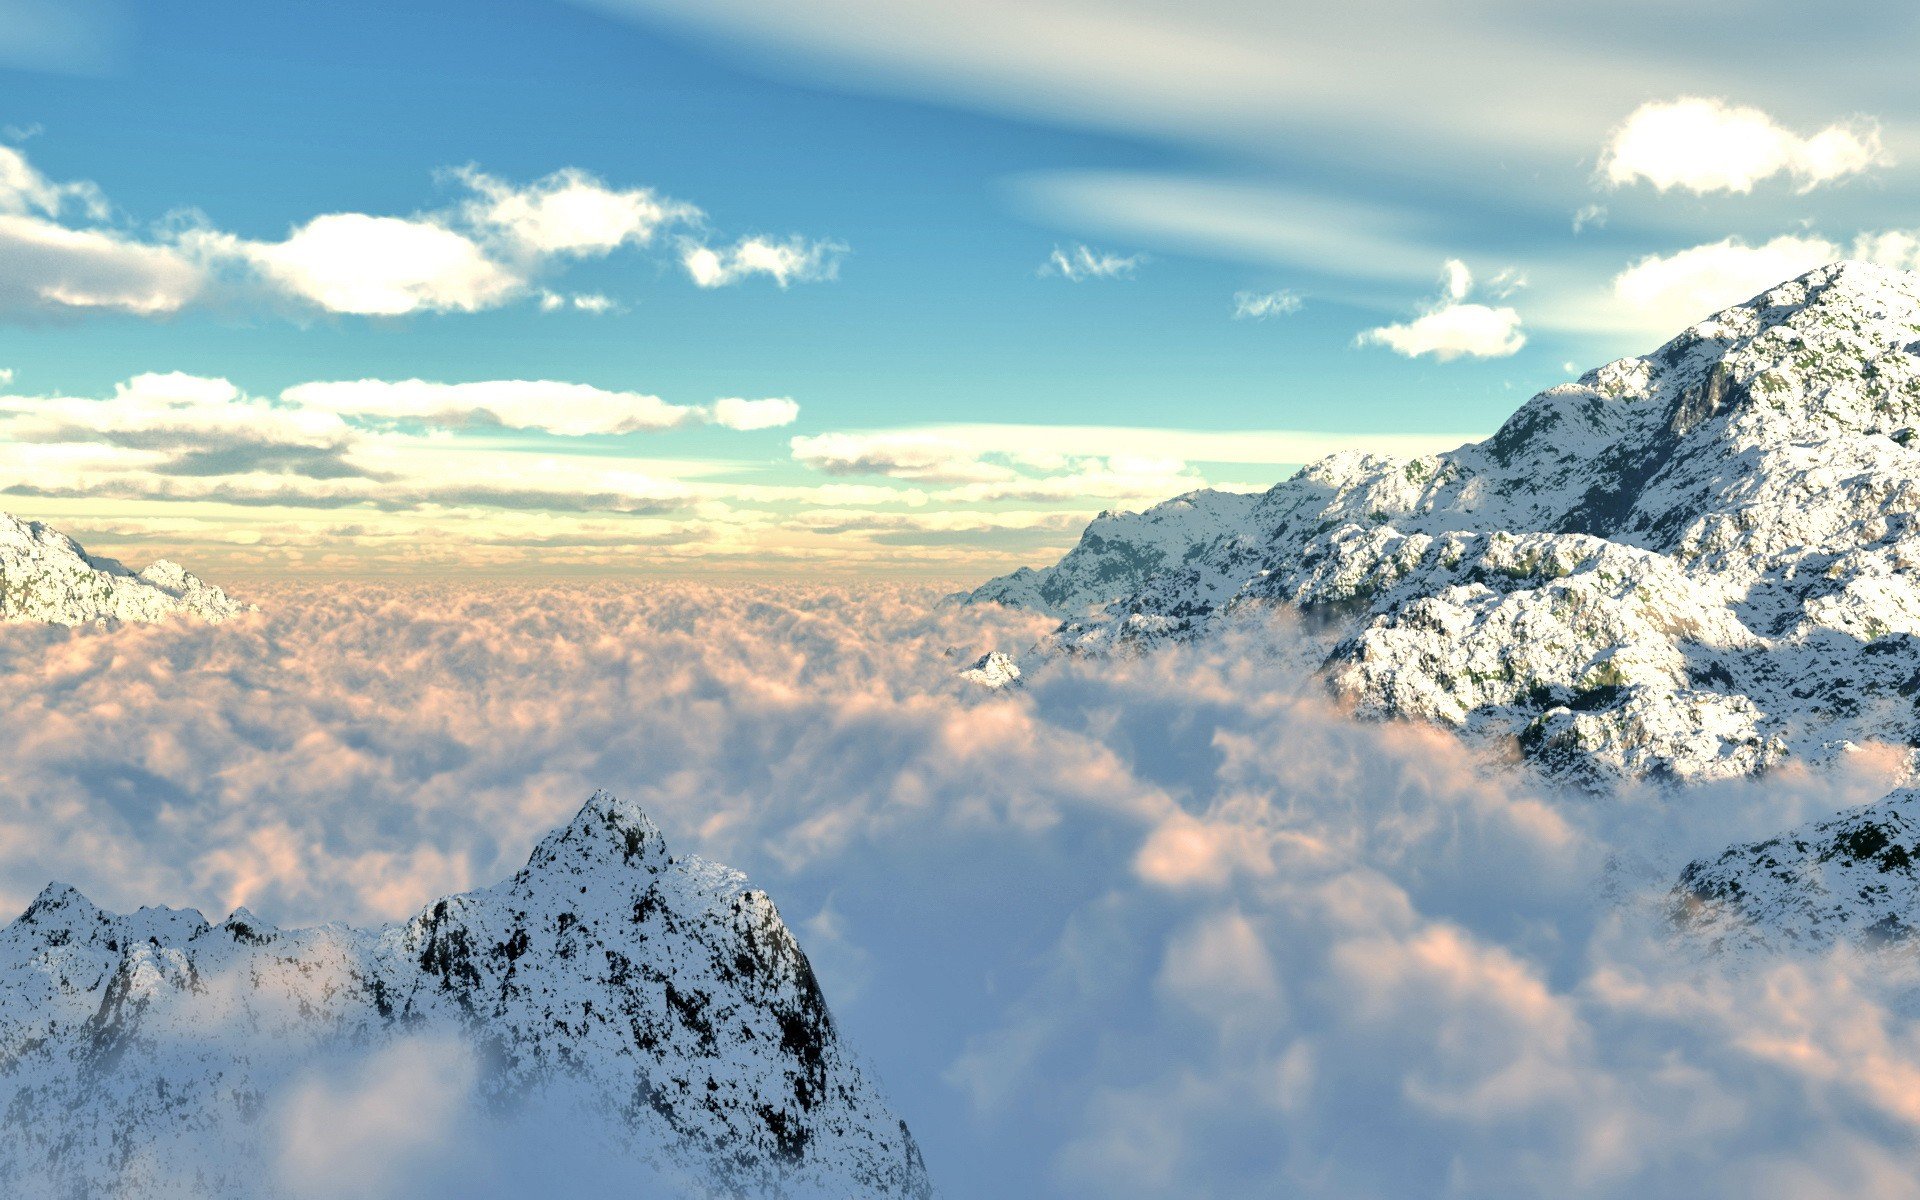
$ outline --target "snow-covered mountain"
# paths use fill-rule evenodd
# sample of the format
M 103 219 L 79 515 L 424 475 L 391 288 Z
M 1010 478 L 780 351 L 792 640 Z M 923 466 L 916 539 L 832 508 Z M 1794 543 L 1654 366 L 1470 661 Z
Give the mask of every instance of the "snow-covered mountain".
M 1699 323 L 1648 356 L 1618 360 L 1532 398 L 1487 441 L 1408 461 L 1346 452 L 1321 460 L 1258 497 L 1198 491 L 1137 514 L 1103 514 L 1059 564 L 995 579 L 968 597 L 1040 609 L 1064 621 L 1040 652 L 1101 652 L 1199 636 L 1238 615 L 1275 606 L 1305 615 L 1324 636 L 1317 665 L 1332 687 L 1371 713 L 1434 720 L 1480 735 L 1515 739 L 1532 761 L 1559 774 L 1699 780 L 1752 774 L 1791 756 L 1816 762 L 1867 740 L 1920 746 L 1920 522 L 1920 275 L 1851 262 L 1819 269 Z
M 1869 946 L 1910 943 L 1920 929 L 1920 790 L 1905 787 L 1878 801 L 1753 843 L 1733 846 L 1716 857 L 1691 863 L 1670 895 L 1670 913 L 1679 927 L 1717 949 L 1736 951 L 1754 948 L 1820 948 L 1840 939 Z
M 669 855 L 656 826 L 634 805 L 597 792 L 568 824 L 545 837 L 520 873 L 493 887 L 436 901 L 409 920 L 378 928 L 275 929 L 243 910 L 212 926 L 198 912 L 155 909 L 111 916 L 70 888 L 52 884 L 0 936 L 0 1195 L 256 1197 L 275 1194 L 272 1116 L 289 1079 L 330 1055 L 430 1035 L 454 1036 L 485 1051 L 478 1090 L 501 1109 L 563 1095 L 581 1100 L 580 1121 L 603 1123 L 627 1153 L 715 1195 L 930 1196 L 931 1187 L 914 1140 L 839 1037 L 807 959 L 767 898 L 726 867 Z
M 171 562 L 161 560 L 136 573 L 112 560 L 89 555 L 78 543 L 41 523 L 21 520 L 0 512 L 0 621 L 36 621 L 74 626 L 98 620 L 155 621 L 182 614 L 216 622 L 250 609 Z

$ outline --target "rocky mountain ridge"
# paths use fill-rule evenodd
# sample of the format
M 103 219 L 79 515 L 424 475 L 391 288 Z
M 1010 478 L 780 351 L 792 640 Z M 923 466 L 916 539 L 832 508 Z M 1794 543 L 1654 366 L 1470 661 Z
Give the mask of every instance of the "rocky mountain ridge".
M 72 626 L 108 620 L 150 623 L 183 614 L 215 623 L 251 609 L 173 563 L 161 559 L 137 573 L 110 559 L 90 555 L 79 543 L 45 525 L 0 513 L 0 621 L 34 621 Z
M 433 902 L 410 919 L 378 928 L 275 929 L 243 909 L 212 926 L 198 912 L 148 908 L 122 917 L 103 912 L 71 888 L 51 884 L 0 936 L 0 1108 L 8 1133 L 0 1152 L 0 1191 L 9 1194 L 271 1197 L 271 1115 L 288 1076 L 340 1049 L 367 1050 L 429 1034 L 458 1038 L 485 1051 L 477 1090 L 497 1108 L 559 1093 L 584 1097 L 581 1121 L 603 1121 L 628 1153 L 703 1195 L 928 1197 L 932 1190 L 913 1138 L 839 1037 L 807 959 L 768 898 L 727 867 L 669 855 L 658 830 L 637 806 L 597 792 L 570 822 L 543 839 L 521 872 L 499 885 Z
M 1040 609 L 1063 620 L 1038 654 L 1110 652 L 1199 637 L 1222 622 L 1275 607 L 1307 615 L 1328 635 L 1318 670 L 1365 713 L 1438 721 L 1480 736 L 1515 739 L 1533 762 L 1559 775 L 1700 780 L 1748 775 L 1792 757 L 1817 763 L 1867 741 L 1920 746 L 1920 590 L 1913 582 L 1920 544 L 1920 275 L 1844 262 L 1809 273 L 1699 323 L 1648 356 L 1618 360 L 1532 398 L 1486 441 L 1404 462 L 1355 453 L 1334 454 L 1256 497 L 1199 491 L 1136 514 L 1103 514 L 1059 564 L 991 580 L 968 597 Z

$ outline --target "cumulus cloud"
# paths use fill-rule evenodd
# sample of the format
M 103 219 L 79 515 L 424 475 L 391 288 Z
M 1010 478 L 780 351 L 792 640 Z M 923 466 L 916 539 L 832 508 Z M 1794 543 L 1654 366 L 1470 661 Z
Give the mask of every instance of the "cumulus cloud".
M 760 237 L 747 237 L 729 246 L 717 248 L 692 242 L 682 248 L 681 263 L 696 286 L 708 289 L 732 285 L 756 275 L 765 275 L 783 289 L 795 282 L 829 280 L 837 277 L 840 258 L 846 253 L 846 246 L 833 241 L 812 241 L 796 236 L 781 241 Z
M 1631 315 L 1630 325 L 1668 333 L 1700 320 L 1718 310 L 1745 301 L 1783 281 L 1838 260 L 1853 259 L 1905 270 L 1920 269 L 1920 230 L 1893 229 L 1861 232 L 1848 243 L 1811 230 L 1782 235 L 1757 244 L 1734 236 L 1668 253 L 1643 255 L 1613 277 L 1611 287 L 1613 301 Z
M 22 317 L 106 310 L 153 317 L 174 313 L 192 304 L 273 299 L 301 310 L 381 317 L 486 310 L 529 297 L 546 310 L 565 307 L 598 315 L 616 307 L 608 297 L 593 293 L 566 294 L 537 284 L 575 260 L 651 244 L 663 228 L 705 229 L 701 210 L 645 188 L 616 188 L 573 167 L 520 186 L 468 166 L 449 175 L 469 195 L 451 208 L 403 216 L 350 212 L 326 213 L 300 221 L 280 240 L 241 237 L 198 220 L 139 233 L 109 223 L 110 208 L 91 182 L 53 182 L 15 148 L 0 146 L 0 312 Z M 795 238 L 782 243 L 751 237 L 719 251 L 689 241 L 687 267 L 701 286 L 715 286 L 759 273 L 780 283 L 833 277 L 842 245 Z
M 1262 293 L 1244 291 L 1235 293 L 1233 315 L 1235 319 L 1263 320 L 1272 317 L 1289 315 L 1300 311 L 1303 302 L 1297 293 L 1287 288 L 1275 291 Z
M 25 316 L 107 310 L 153 317 L 177 312 L 202 294 L 208 283 L 205 268 L 195 257 L 173 246 L 146 244 L 110 230 L 69 228 L 44 215 L 0 212 L 0 313 Z
M 1054 247 L 1038 273 L 1043 276 L 1056 276 L 1072 282 L 1100 279 L 1131 278 L 1138 267 L 1146 261 L 1145 255 L 1121 255 L 1116 253 L 1096 250 L 1083 243 L 1068 248 Z
M 503 877 L 596 784 L 639 798 L 676 848 L 744 867 L 802 931 L 831 931 L 835 946 L 816 963 L 842 1029 L 877 1067 L 946 1190 L 965 1194 L 1398 1196 L 1428 1194 L 1437 1178 L 1472 1196 L 1908 1194 L 1920 1025 L 1904 997 L 1920 980 L 1897 958 L 1805 953 L 1740 965 L 1700 959 L 1670 942 L 1652 910 L 1685 859 L 1878 794 L 1885 763 L 1712 787 L 1678 800 L 1654 790 L 1565 796 L 1441 731 L 1398 723 L 1355 723 L 1302 674 L 1288 628 L 1253 623 L 1215 644 L 1130 660 L 1057 662 L 1005 697 L 960 686 L 951 671 L 984 648 L 1024 646 L 1049 623 L 999 609 L 938 609 L 934 589 L 601 583 L 571 586 L 266 586 L 251 592 L 267 612 L 216 628 L 0 629 L 9 751 L 0 768 L 0 889 L 20 906 L 53 874 L 117 908 L 165 900 L 223 911 L 242 902 L 277 923 L 404 915 L 441 893 Z M 316 1144 L 358 1149 L 383 1181 L 423 1149 L 377 1119 L 395 1099 L 391 1061 L 296 1074 L 268 1111 L 308 1113 Z M 460 1056 L 428 1053 L 407 1076 L 433 1126 L 457 1107 Z M 411 1176 L 405 1194 L 442 1194 Z
M 713 423 L 736 430 L 749 431 L 780 427 L 793 424 L 798 418 L 801 407 L 791 399 L 783 397 L 752 399 L 736 397 L 725 397 L 714 401 L 710 408 L 710 418 Z
M 1514 309 L 1466 302 L 1474 282 L 1466 263 L 1453 258 L 1444 265 L 1442 299 L 1413 321 L 1382 326 L 1360 333 L 1356 345 L 1382 345 L 1408 358 L 1429 354 L 1443 362 L 1462 357 L 1508 357 L 1518 352 L 1527 342 L 1519 313 Z M 1509 270 L 1495 277 L 1492 286 L 1498 298 L 1507 295 L 1526 282 Z
M 540 294 L 538 304 L 542 312 L 552 312 L 569 308 L 594 315 L 602 315 L 616 310 L 620 307 L 613 299 L 603 294 L 593 293 L 564 294 L 544 289 Z
M 314 218 L 275 244 L 223 238 L 206 243 L 251 263 L 266 279 L 295 297 L 334 313 L 389 316 L 421 311 L 474 311 L 497 306 L 523 291 L 527 281 L 521 274 L 490 258 L 480 243 L 435 221 L 339 212 Z
M 1601 156 L 1600 171 L 1613 186 L 1644 180 L 1662 191 L 1679 188 L 1699 194 L 1717 191 L 1749 193 L 1759 181 L 1784 173 L 1792 177 L 1802 192 L 1866 170 L 1887 161 L 1877 123 L 1863 119 L 1834 124 L 1805 137 L 1781 126 L 1762 110 L 1713 98 L 1683 97 L 1673 101 L 1644 103 L 1612 134 Z
M 462 212 L 468 224 L 503 238 L 520 251 L 530 255 L 604 255 L 624 245 L 647 245 L 664 226 L 700 222 L 703 214 L 692 205 L 666 198 L 647 188 L 615 189 L 589 173 L 573 168 L 561 170 L 521 188 L 469 166 L 453 174 L 475 193 Z

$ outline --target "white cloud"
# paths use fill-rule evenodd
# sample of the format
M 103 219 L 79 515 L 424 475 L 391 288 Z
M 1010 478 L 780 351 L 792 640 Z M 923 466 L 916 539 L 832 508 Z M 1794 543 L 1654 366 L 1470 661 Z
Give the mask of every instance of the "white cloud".
M 604 255 L 623 245 L 647 245 L 664 225 L 697 222 L 703 214 L 694 206 L 666 198 L 647 188 L 617 189 L 579 169 L 567 168 L 520 188 L 469 166 L 454 173 L 476 196 L 463 207 L 463 218 L 474 227 L 493 232 L 525 254 Z
M 1091 279 L 1131 278 L 1134 272 L 1146 259 L 1141 255 L 1125 255 L 1095 250 L 1083 243 L 1068 249 L 1054 248 L 1039 272 L 1042 276 L 1054 275 L 1075 283 Z
M 526 281 L 519 273 L 491 258 L 475 240 L 431 220 L 338 213 L 315 217 L 278 244 L 230 240 L 223 244 L 258 268 L 266 278 L 296 296 L 333 312 L 389 316 L 421 311 L 475 311 L 498 306 L 523 291 Z
M 108 230 L 70 228 L 40 216 L 0 213 L 0 312 L 33 314 L 85 311 L 116 311 L 145 316 L 173 314 L 200 296 L 208 284 L 207 272 L 195 257 L 170 246 L 145 244 Z
M 1237 319 L 1263 320 L 1271 317 L 1288 315 L 1298 312 L 1302 307 L 1302 300 L 1297 293 L 1288 288 L 1264 293 L 1245 291 L 1235 293 L 1233 317 Z
M 1461 357 L 1506 357 L 1518 352 L 1526 344 L 1519 314 L 1509 306 L 1496 308 L 1477 304 L 1453 304 L 1431 311 L 1410 322 L 1371 329 L 1360 336 L 1361 343 L 1382 345 L 1409 358 L 1429 354 L 1444 362 Z
M 34 168 L 23 153 L 11 147 L 0 145 L 0 213 L 21 214 L 36 212 L 49 217 L 58 217 L 62 210 L 74 202 L 91 217 L 104 220 L 107 214 L 107 206 L 97 187 L 89 182 L 55 183 Z
M 577 168 L 563 170 L 521 187 L 468 167 L 453 174 L 473 195 L 450 210 L 402 217 L 343 211 L 312 217 L 277 242 L 244 238 L 203 223 L 136 234 L 106 225 L 108 205 L 92 183 L 50 181 L 15 148 L 0 146 L 0 313 L 31 315 L 108 310 L 151 316 L 171 314 L 193 303 L 256 300 L 259 289 L 323 311 L 370 316 L 481 311 L 531 296 L 545 312 L 561 308 L 602 315 L 618 306 L 597 292 L 568 294 L 535 284 L 571 260 L 651 243 L 665 225 L 701 223 L 700 210 L 643 188 L 615 189 Z M 698 285 L 711 288 L 763 273 L 783 287 L 794 281 L 833 278 L 845 246 L 795 237 L 783 242 L 751 237 L 719 250 L 684 242 L 682 259 Z
M 710 407 L 710 418 L 713 423 L 727 428 L 744 431 L 758 430 L 791 425 L 798 417 L 801 407 L 789 398 L 782 397 L 758 399 L 728 397 L 716 400 Z
M 1605 227 L 1609 213 L 1605 206 L 1597 204 L 1588 204 L 1577 210 L 1573 215 L 1571 224 L 1573 233 L 1578 234 L 1589 228 Z
M 538 297 L 538 306 L 542 312 L 554 312 L 567 308 L 595 315 L 602 315 L 616 310 L 619 306 L 613 299 L 602 294 L 592 293 L 565 294 L 543 289 Z
M 303 383 L 284 390 L 282 399 L 307 409 L 366 419 L 421 422 L 446 427 L 486 424 L 572 436 L 663 430 L 702 420 L 703 411 L 694 406 L 672 404 L 650 394 L 607 390 L 583 384 L 544 380 L 503 380 L 445 384 L 418 379 L 395 381 L 365 380 Z
M 1716 191 L 1747 193 L 1760 181 L 1782 173 L 1790 175 L 1804 192 L 1887 161 L 1878 125 L 1865 119 L 1830 126 L 1806 137 L 1783 128 L 1762 110 L 1711 98 L 1684 97 L 1670 102 L 1649 102 L 1636 109 L 1612 135 L 1603 152 L 1600 169 L 1608 181 L 1617 186 L 1643 179 L 1662 191 L 1679 188 L 1699 194 Z
M 1755 247 L 1732 237 L 1663 256 L 1650 255 L 1636 261 L 1613 279 L 1614 297 L 1653 325 L 1672 331 L 1689 325 L 1724 307 L 1744 301 L 1782 281 L 1842 257 L 1842 248 L 1819 236 L 1782 235 Z
M 683 246 L 680 261 L 696 285 L 704 289 L 730 285 L 755 275 L 766 275 L 783 289 L 793 282 L 828 280 L 837 277 L 839 260 L 847 247 L 832 241 L 812 241 L 796 236 L 781 242 L 761 237 L 746 237 L 730 247 L 715 248 L 693 242 Z
M 1487 358 L 1511 356 L 1526 344 L 1520 316 L 1515 309 L 1464 302 L 1473 288 L 1472 275 L 1465 263 L 1455 258 L 1446 261 L 1442 278 L 1444 299 L 1411 322 L 1388 325 L 1365 331 L 1355 340 L 1358 345 L 1382 345 L 1409 358 L 1429 354 L 1443 362 L 1466 356 Z M 1526 280 L 1510 270 L 1495 276 L 1494 286 L 1503 296 L 1524 285 Z

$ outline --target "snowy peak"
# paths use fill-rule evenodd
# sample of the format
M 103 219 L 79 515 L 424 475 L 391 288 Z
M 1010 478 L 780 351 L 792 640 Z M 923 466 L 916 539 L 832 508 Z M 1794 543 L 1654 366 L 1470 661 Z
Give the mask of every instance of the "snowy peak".
M 530 876 L 564 865 L 576 867 L 594 863 L 637 867 L 658 871 L 669 863 L 660 830 L 638 805 L 603 790 L 595 792 L 568 824 L 547 835 L 533 851 L 524 874 Z
M 536 847 L 527 867 L 505 883 L 432 902 L 409 920 L 380 928 L 279 930 L 242 907 L 215 927 L 193 912 L 150 908 L 124 917 L 103 913 L 70 888 L 52 886 L 0 934 L 0 1113 L 28 1103 L 39 1116 L 0 1144 L 0 1193 L 30 1179 L 72 1194 L 160 1195 L 190 1179 L 195 1196 L 271 1196 L 256 1167 L 268 1158 L 258 1115 L 279 1080 L 297 1077 L 305 1065 L 426 1035 L 455 1037 L 484 1050 L 476 1099 L 489 1113 L 551 1105 L 658 1175 L 680 1181 L 671 1194 L 929 1197 L 931 1190 L 916 1144 L 864 1068 L 842 1043 L 811 965 L 769 899 L 724 866 L 669 856 L 658 829 L 638 806 L 601 791 Z
M 1005 652 L 991 651 L 981 656 L 969 667 L 957 672 L 959 678 L 988 690 L 999 690 L 1018 685 L 1021 677 L 1021 671 L 1015 660 Z
M 184 614 L 215 623 L 251 609 L 173 563 L 161 560 L 135 574 L 114 560 L 90 555 L 78 543 L 41 523 L 21 520 L 0 512 L 0 621 L 33 621 L 69 625 L 109 620 L 149 622 Z

